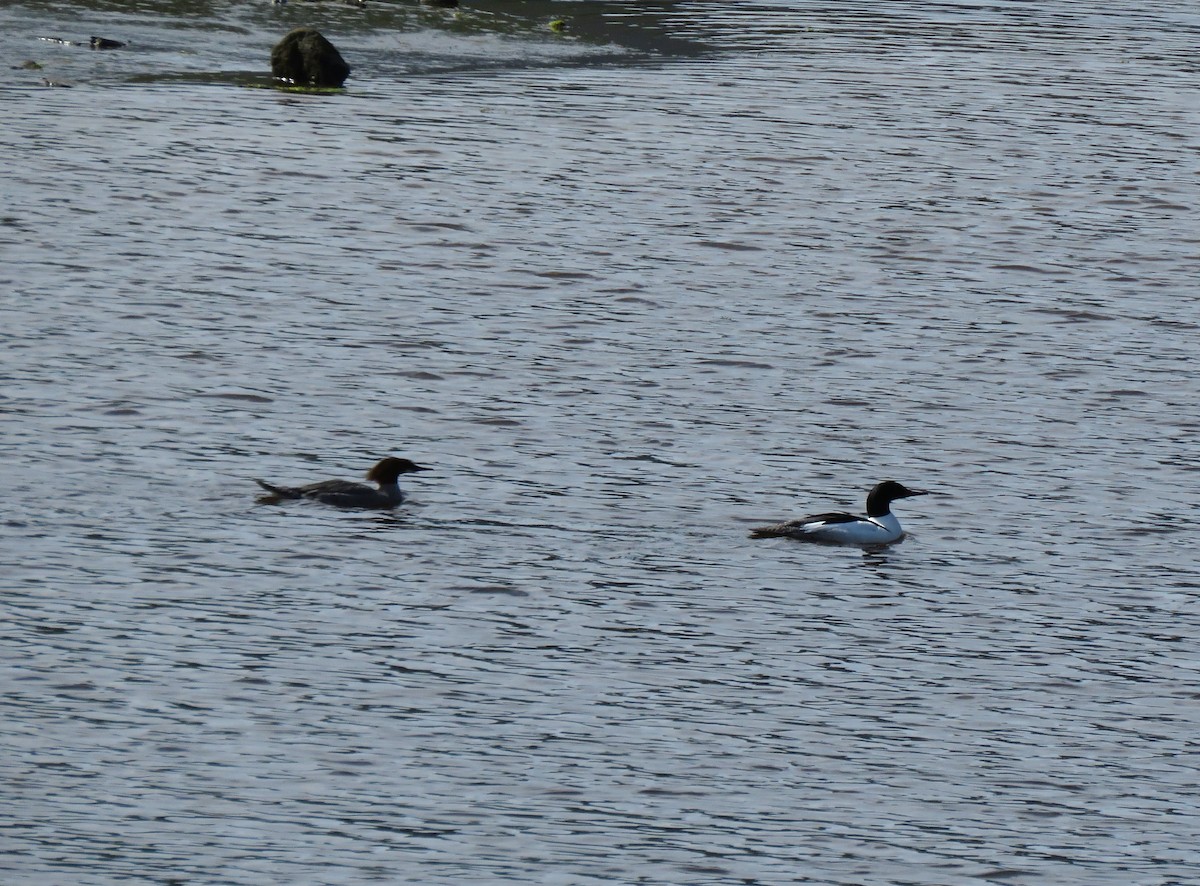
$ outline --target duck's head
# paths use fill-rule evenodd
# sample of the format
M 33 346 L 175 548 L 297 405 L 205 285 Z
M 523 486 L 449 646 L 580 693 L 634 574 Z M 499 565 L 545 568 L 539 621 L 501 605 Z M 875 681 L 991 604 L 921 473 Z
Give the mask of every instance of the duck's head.
M 430 470 L 430 468 L 418 465 L 408 459 L 392 457 L 381 459 L 367 474 L 366 478 L 371 481 L 383 485 L 394 484 L 401 474 Z
M 891 502 L 897 499 L 929 494 L 928 490 L 911 489 L 893 480 L 887 480 L 876 485 L 870 492 L 867 499 L 867 512 L 869 516 L 879 516 L 889 512 Z

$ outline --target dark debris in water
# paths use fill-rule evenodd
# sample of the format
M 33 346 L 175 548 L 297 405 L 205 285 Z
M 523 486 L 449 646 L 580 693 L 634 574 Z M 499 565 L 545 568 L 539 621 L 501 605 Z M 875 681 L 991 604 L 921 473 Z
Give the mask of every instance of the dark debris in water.
M 286 93 L 321 95 L 337 94 L 346 92 L 345 87 L 329 87 L 307 86 L 276 82 L 269 84 L 245 84 L 249 88 L 267 88 Z
M 99 50 L 111 50 L 127 47 L 125 42 L 103 37 L 91 36 L 88 41 L 74 40 L 58 37 L 42 37 L 37 38 L 44 42 L 67 46 L 86 47 Z
M 672 33 L 669 13 L 653 8 L 632 18 L 622 5 L 606 3 L 579 5 L 568 20 L 562 16 L 561 4 L 548 0 L 531 0 L 517 5 L 503 0 L 478 0 L 461 8 L 438 8 L 425 4 L 395 3 L 367 3 L 352 15 L 331 10 L 346 3 L 309 3 L 281 5 L 267 14 L 269 21 L 256 22 L 265 29 L 256 39 L 264 39 L 263 60 L 267 62 L 268 39 L 275 40 L 281 26 L 303 24 L 296 10 L 319 9 L 320 24 L 336 23 L 341 34 L 439 31 L 472 38 L 478 35 L 507 35 L 529 43 L 526 52 L 498 57 L 462 47 L 422 54 L 421 67 L 431 72 L 475 71 L 485 69 L 595 65 L 630 59 L 632 55 L 695 57 L 710 51 L 707 46 Z M 156 39 L 143 30 L 137 43 L 146 53 L 127 53 L 117 65 L 117 74 L 132 84 L 183 82 L 236 85 L 298 94 L 323 95 L 341 93 L 341 89 L 298 85 L 272 79 L 265 71 L 253 73 L 222 71 L 216 56 L 209 71 L 183 71 L 158 66 Z M 255 30 L 244 21 L 174 15 L 174 3 L 160 9 L 163 27 L 174 31 L 182 28 L 249 35 Z M 112 36 L 65 37 L 52 34 L 35 38 L 62 47 L 111 51 L 127 50 L 133 44 Z M 378 75 L 380 66 L 407 66 L 349 36 L 343 36 L 348 60 L 360 59 L 365 69 Z M 70 86 L 68 82 L 48 77 L 45 86 Z M 29 61 L 21 67 L 31 70 L 45 61 Z M 578 44 L 578 53 L 561 48 Z M 161 39 L 168 45 L 177 42 L 168 37 Z M 736 245 L 723 248 L 749 248 Z
M 347 90 L 342 87 L 321 87 L 299 86 L 282 82 L 266 74 L 247 72 L 171 72 L 137 74 L 129 77 L 128 82 L 149 84 L 154 83 L 201 83 L 215 85 L 231 85 L 254 89 L 267 89 L 296 94 L 327 95 L 345 94 Z

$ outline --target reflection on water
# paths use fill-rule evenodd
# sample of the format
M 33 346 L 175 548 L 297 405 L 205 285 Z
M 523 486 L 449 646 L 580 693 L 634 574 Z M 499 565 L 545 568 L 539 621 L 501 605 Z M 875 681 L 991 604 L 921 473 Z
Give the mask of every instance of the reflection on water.
M 0 867 L 15 882 L 501 882 L 1140 883 L 1196 880 L 1188 649 L 1195 645 L 1195 238 L 1185 220 L 1198 195 L 1193 10 L 944 4 L 658 4 L 482 4 L 455 15 L 382 1 L 362 8 L 332 4 L 71 5 L 29 3 L 0 9 L 4 56 L 45 66 L 6 72 L 0 282 L 8 294 L 3 328 L 6 657 L 3 776 L 15 809 Z M 830 507 L 858 510 L 863 490 L 889 476 L 941 492 L 904 509 L 905 543 L 870 552 L 747 539 L 749 527 Z M 395 515 L 256 505 L 253 477 L 354 477 L 388 453 L 430 464 Z M 345 95 L 314 98 L 232 86 L 265 71 L 268 46 L 300 16 L 323 27 L 355 68 Z M 35 40 L 95 33 L 130 43 L 109 54 Z M 565 36 L 542 27 L 549 15 L 571 19 Z

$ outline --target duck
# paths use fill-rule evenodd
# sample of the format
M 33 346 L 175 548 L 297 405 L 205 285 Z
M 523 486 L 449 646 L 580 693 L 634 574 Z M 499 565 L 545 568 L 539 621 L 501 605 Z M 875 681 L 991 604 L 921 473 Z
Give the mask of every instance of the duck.
M 929 494 L 929 490 L 911 489 L 894 480 L 886 480 L 876 485 L 870 490 L 866 502 L 866 517 L 843 512 L 832 512 L 817 514 L 751 530 L 750 537 L 755 539 L 784 537 L 820 543 L 864 546 L 893 544 L 903 538 L 905 534 L 897 518 L 891 511 L 891 504 L 898 499 Z
M 388 457 L 381 460 L 367 472 L 366 479 L 375 483 L 376 487 L 357 482 L 341 480 L 327 480 L 296 487 L 280 486 L 256 478 L 255 482 L 269 493 L 256 499 L 261 504 L 276 504 L 286 500 L 306 499 L 342 508 L 383 509 L 395 508 L 403 502 L 404 497 L 398 483 L 399 475 L 431 469 L 404 458 Z

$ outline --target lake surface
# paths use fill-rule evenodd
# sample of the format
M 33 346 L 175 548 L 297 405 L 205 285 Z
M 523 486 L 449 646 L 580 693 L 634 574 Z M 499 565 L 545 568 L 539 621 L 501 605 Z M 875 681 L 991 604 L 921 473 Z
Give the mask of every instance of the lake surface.
M 1200 565 L 1199 379 L 1200 17 L 1193 4 L 941 3 L 493 3 L 454 14 L 406 5 L 10 3 L 0 9 L 3 108 L 0 225 L 3 623 L 0 872 L 12 884 L 424 884 L 1182 884 L 1200 882 Z M 862 508 L 866 489 L 887 477 L 937 492 L 897 506 L 910 537 L 883 552 L 749 540 L 749 528 L 814 511 Z M 391 453 L 429 465 L 395 514 L 256 505 L 255 476 L 285 483 L 354 477 Z M 272 43 L 297 23 L 318 25 L 354 68 L 344 95 L 296 95 L 260 88 Z M 109 53 L 37 40 L 97 34 L 129 44 Z

